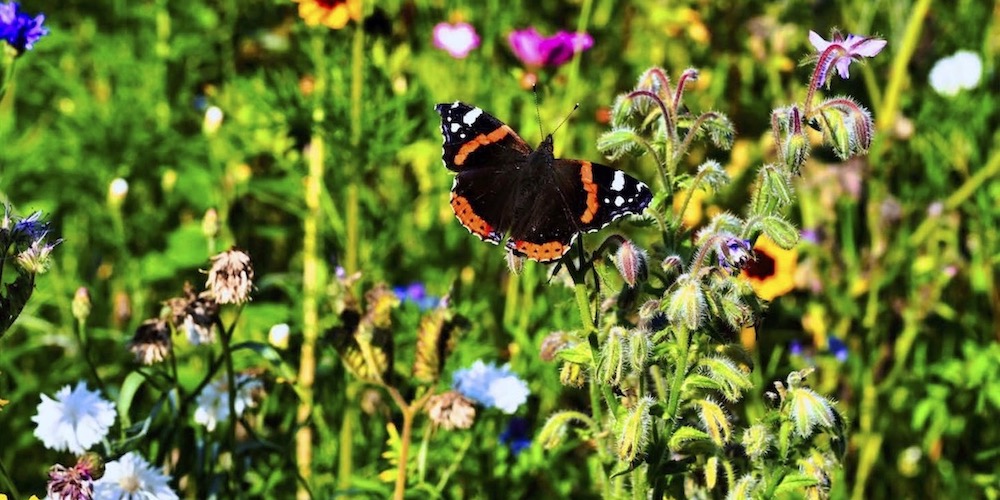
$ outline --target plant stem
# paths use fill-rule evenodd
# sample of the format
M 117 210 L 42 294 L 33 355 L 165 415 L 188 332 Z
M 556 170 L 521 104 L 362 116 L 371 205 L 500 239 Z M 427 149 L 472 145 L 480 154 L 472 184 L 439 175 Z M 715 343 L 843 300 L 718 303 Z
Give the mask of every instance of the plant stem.
M 666 439 L 667 442 L 672 435 L 677 419 L 677 412 L 680 399 L 680 393 L 686 374 L 688 366 L 688 358 L 690 343 L 690 335 L 686 327 L 680 326 L 675 331 L 680 350 L 668 398 L 668 403 L 664 417 L 669 418 L 671 422 Z
M 401 439 L 400 454 L 398 459 L 397 471 L 394 492 L 394 499 L 399 500 L 403 500 L 405 496 L 408 457 L 410 442 L 412 438 L 412 430 L 414 418 L 414 412 L 408 407 L 403 409 L 403 426 Z
M 0 478 L 2 478 L 6 484 L 13 498 L 17 499 L 20 498 L 20 495 L 13 480 L 12 479 L 1 457 L 0 458 Z
M 360 158 L 361 151 L 360 146 L 362 131 L 361 125 L 362 117 L 364 70 L 364 32 L 363 25 L 358 23 L 355 28 L 352 55 L 351 102 L 350 142 L 356 158 Z M 357 183 L 359 176 L 351 175 L 347 190 L 346 200 L 347 206 L 345 211 L 347 231 L 344 267 L 349 275 L 358 270 L 359 237 L 359 189 Z M 366 165 L 361 165 L 362 172 Z
M 298 390 L 301 399 L 296 414 L 297 431 L 295 439 L 297 469 L 302 481 L 297 488 L 296 497 L 301 500 L 310 498 L 308 487 L 311 479 L 312 447 L 313 433 L 309 423 L 313 410 L 313 389 L 316 367 L 316 341 L 319 335 L 319 294 L 323 287 L 323 278 L 321 274 L 322 258 L 319 247 L 322 217 L 321 204 L 324 174 L 325 144 L 320 130 L 323 110 L 323 98 L 327 91 L 327 79 L 323 36 L 315 33 L 312 39 L 313 59 L 316 67 L 313 116 L 315 121 L 310 143 L 304 197 L 306 211 L 303 222 L 303 297 L 302 301 L 303 319 L 303 341 L 300 353 L 300 364 L 297 379 Z
M 235 374 L 231 345 L 231 337 L 236 321 L 227 329 L 223 328 L 220 321 L 221 340 L 226 370 L 229 418 L 229 449 L 232 457 L 233 467 L 230 475 L 232 492 L 234 494 L 241 491 L 239 482 L 243 476 L 241 460 L 237 457 L 237 428 L 239 420 L 236 411 L 237 380 Z

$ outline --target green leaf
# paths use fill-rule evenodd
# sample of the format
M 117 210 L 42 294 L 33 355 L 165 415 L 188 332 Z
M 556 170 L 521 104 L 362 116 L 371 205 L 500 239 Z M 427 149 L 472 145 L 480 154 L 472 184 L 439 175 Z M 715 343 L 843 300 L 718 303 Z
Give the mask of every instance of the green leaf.
M 616 160 L 628 152 L 639 149 L 642 141 L 638 134 L 633 129 L 626 127 L 620 127 L 612 130 L 601 135 L 597 141 L 597 148 L 611 160 Z
M 671 451 L 677 451 L 683 447 L 688 446 L 694 443 L 703 442 L 707 444 L 711 444 L 711 438 L 705 431 L 689 426 L 681 426 L 672 434 L 668 445 Z
M 587 366 L 592 362 L 592 353 L 589 344 L 581 342 L 569 347 L 561 350 L 557 353 L 557 357 L 562 360 L 569 362 Z
M 813 487 L 819 484 L 816 478 L 799 472 L 795 472 L 785 476 L 775 490 L 775 494 L 802 492 L 807 488 Z
M 130 426 L 129 410 L 139 389 L 146 380 L 145 376 L 141 372 L 133 371 L 127 376 L 122 384 L 118 398 L 117 409 L 122 422 L 122 426 L 126 428 Z

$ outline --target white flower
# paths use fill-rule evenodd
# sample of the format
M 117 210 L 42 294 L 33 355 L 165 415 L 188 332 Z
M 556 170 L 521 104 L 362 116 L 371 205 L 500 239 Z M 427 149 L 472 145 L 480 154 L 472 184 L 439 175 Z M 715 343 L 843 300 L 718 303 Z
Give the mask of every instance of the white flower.
M 494 380 L 490 383 L 488 391 L 489 395 L 493 398 L 493 405 L 507 414 L 513 414 L 517 410 L 519 406 L 525 403 L 530 392 L 525 381 L 521 380 L 516 375 L 508 375 Z
M 37 414 L 31 418 L 37 425 L 34 433 L 43 443 L 45 447 L 57 451 L 68 451 L 78 455 L 85 453 L 88 449 L 105 438 L 116 417 L 116 412 L 112 403 L 103 400 L 98 392 L 89 391 L 82 380 L 71 392 L 70 385 L 63 386 L 53 399 L 44 394 L 41 395 L 41 402 L 37 408 Z
M 929 76 L 929 83 L 935 91 L 942 95 L 953 96 L 963 89 L 973 89 L 978 85 L 982 75 L 982 62 L 978 54 L 964 50 L 957 52 L 953 55 L 937 61 L 931 70 Z
M 105 465 L 105 472 L 102 478 L 94 483 L 94 500 L 139 500 L 143 499 L 178 500 L 178 496 L 169 486 L 170 476 L 165 475 L 153 467 L 141 456 L 135 452 L 129 452 L 117 460 L 109 462 Z
M 511 372 L 508 365 L 498 368 L 492 362 L 488 365 L 481 360 L 477 360 L 470 368 L 458 370 L 453 374 L 453 385 L 456 390 L 465 396 L 482 404 L 488 408 L 495 407 L 509 414 L 514 413 L 520 405 L 525 403 L 530 392 L 526 383 Z
M 290 329 L 289 325 L 285 323 L 275 324 L 270 328 L 268 336 L 269 343 L 273 346 L 280 349 L 287 349 L 289 344 Z
M 228 388 L 226 384 L 226 377 L 221 377 L 204 388 L 196 400 L 198 407 L 195 412 L 194 418 L 195 422 L 204 425 L 209 432 L 214 431 L 218 423 L 229 419 L 229 411 Z M 254 396 L 264 389 L 261 381 L 245 374 L 237 375 L 237 386 L 235 406 L 237 417 L 241 416 L 246 408 L 256 406 L 256 401 Z

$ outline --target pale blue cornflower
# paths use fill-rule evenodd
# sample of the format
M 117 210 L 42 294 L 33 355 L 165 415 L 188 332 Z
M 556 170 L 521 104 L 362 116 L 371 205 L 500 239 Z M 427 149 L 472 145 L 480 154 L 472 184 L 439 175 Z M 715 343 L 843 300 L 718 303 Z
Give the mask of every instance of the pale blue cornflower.
M 453 387 L 463 395 L 489 408 L 495 407 L 508 414 L 513 414 L 521 405 L 525 403 L 530 392 L 526 382 L 521 379 L 509 369 L 509 364 L 498 368 L 494 363 L 487 364 L 478 359 L 470 368 L 457 370 L 453 375 Z

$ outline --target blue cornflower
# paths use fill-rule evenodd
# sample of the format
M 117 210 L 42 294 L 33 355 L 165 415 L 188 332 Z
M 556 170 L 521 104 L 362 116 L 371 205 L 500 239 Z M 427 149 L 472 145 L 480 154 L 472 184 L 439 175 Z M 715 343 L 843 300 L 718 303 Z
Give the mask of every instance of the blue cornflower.
M 403 302 L 411 302 L 417 305 L 420 310 L 427 310 L 436 307 L 440 301 L 439 298 L 427 294 L 425 286 L 419 282 L 415 282 L 408 285 L 393 287 L 393 291 L 398 298 Z
M 481 360 L 477 360 L 470 368 L 457 370 L 453 375 L 453 388 L 465 396 L 489 408 L 495 407 L 508 414 L 513 414 L 519 406 L 525 403 L 530 392 L 526 383 L 510 370 L 508 364 L 498 368 L 494 363 L 486 364 Z
M 519 453 L 531 445 L 531 435 L 529 425 L 526 419 L 518 417 L 514 417 L 508 423 L 507 427 L 499 436 L 500 441 L 510 447 L 512 455 L 516 457 Z
M 45 18 L 43 14 L 32 17 L 21 10 L 18 1 L 8 3 L 0 3 L 0 40 L 4 40 L 19 53 L 32 49 L 35 42 L 49 33 L 48 29 L 42 26 Z
M 834 355 L 837 360 L 844 363 L 848 358 L 849 352 L 847 345 L 840 339 L 834 336 L 830 335 L 827 341 L 827 346 L 830 353 Z
M 43 239 L 49 231 L 49 223 L 40 219 L 42 214 L 39 210 L 30 215 L 21 219 L 14 223 L 12 233 L 16 241 L 21 241 L 29 244 L 36 241 Z

